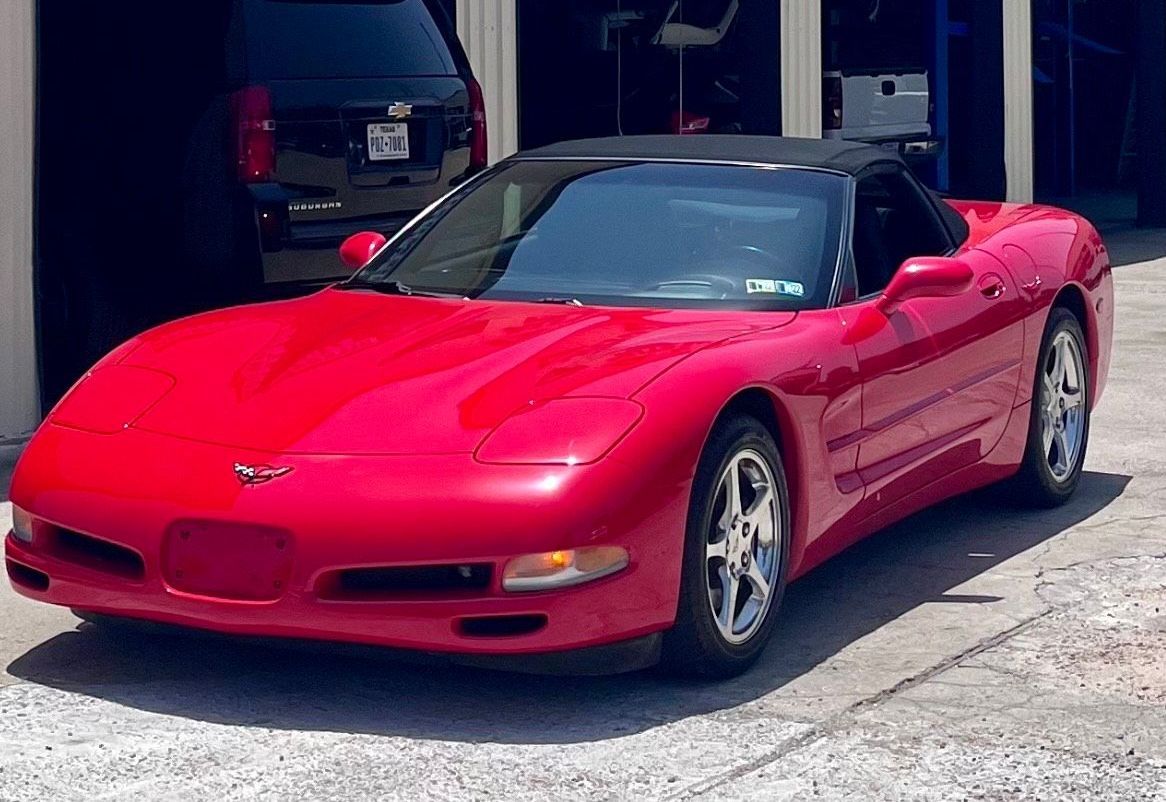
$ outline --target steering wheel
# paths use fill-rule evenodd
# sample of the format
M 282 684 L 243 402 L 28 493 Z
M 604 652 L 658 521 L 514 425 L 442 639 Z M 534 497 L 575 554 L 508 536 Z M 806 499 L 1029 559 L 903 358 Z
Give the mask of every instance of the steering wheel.
M 720 299 L 724 299 L 738 292 L 743 288 L 743 284 L 739 284 L 732 278 L 721 275 L 697 273 L 683 275 L 651 285 L 647 290 L 654 291 L 692 287 L 707 287 L 711 294 Z
M 729 254 L 739 254 L 744 255 L 758 261 L 765 261 L 770 263 L 766 266 L 772 268 L 781 266 L 783 262 L 779 257 L 769 251 L 754 245 L 742 245 L 733 246 L 727 250 Z
M 652 285 L 648 291 L 653 291 L 676 287 L 696 285 L 704 286 L 721 298 L 743 294 L 746 290 L 746 279 L 766 277 L 777 274 L 784 261 L 777 256 L 762 248 L 751 245 L 736 245 L 701 260 L 703 264 L 720 272 L 697 272 L 686 274 Z M 757 266 L 755 271 L 750 265 Z

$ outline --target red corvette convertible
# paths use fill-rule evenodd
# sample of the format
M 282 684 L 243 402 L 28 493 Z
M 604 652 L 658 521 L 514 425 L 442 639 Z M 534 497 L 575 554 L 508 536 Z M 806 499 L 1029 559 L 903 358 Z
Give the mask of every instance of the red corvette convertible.
M 874 530 L 944 498 L 1005 479 L 1027 503 L 1049 507 L 1069 499 L 1080 481 L 1091 416 L 1108 374 L 1114 307 L 1109 259 L 1096 231 L 1081 217 L 1048 207 L 941 201 L 922 187 L 894 154 L 868 146 L 824 141 L 736 137 L 649 137 L 567 143 L 508 158 L 428 209 L 387 244 L 375 234 L 356 235 L 341 251 L 359 270 L 350 280 L 303 299 L 229 309 L 171 323 L 128 341 L 97 364 L 50 414 L 18 464 L 11 491 L 16 526 L 5 542 L 7 575 L 19 593 L 100 619 L 138 619 L 237 634 L 336 640 L 476 657 L 544 659 L 585 670 L 663 662 L 678 672 L 721 677 L 745 670 L 770 638 L 785 585 Z

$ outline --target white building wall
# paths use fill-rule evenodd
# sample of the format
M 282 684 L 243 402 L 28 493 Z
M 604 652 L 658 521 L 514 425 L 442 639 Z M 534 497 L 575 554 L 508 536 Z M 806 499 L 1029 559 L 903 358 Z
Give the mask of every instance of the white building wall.
M 781 28 L 781 80 L 782 132 L 784 136 L 822 138 L 823 73 L 822 62 L 822 19 L 821 0 L 780 0 Z
M 518 146 L 517 35 L 517 0 L 457 0 L 456 14 L 458 34 L 465 49 L 476 77 L 482 86 L 486 104 L 490 158 L 492 162 L 514 153 Z
M 34 88 L 34 0 L 1 0 L 0 5 L 0 440 L 27 433 L 36 425 L 38 418 L 32 260 Z
M 1007 200 L 1014 202 L 1032 202 L 1034 193 L 1034 120 L 1031 0 L 1003 0 L 1004 15 L 1003 24 L 1004 71 L 1005 165 L 1007 180 Z

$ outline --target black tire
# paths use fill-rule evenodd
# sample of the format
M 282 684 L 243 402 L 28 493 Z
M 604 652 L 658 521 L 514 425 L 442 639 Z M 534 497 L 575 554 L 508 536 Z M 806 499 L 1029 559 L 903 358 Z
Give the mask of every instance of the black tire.
M 1019 505 L 1038 508 L 1051 508 L 1062 505 L 1070 499 L 1079 485 L 1086 454 L 1090 428 L 1089 385 L 1088 356 L 1086 341 L 1079 321 L 1073 313 L 1062 307 L 1054 307 L 1049 317 L 1037 360 L 1026 447 L 1019 472 L 1010 480 L 1008 489 L 1013 500 Z M 1083 424 L 1080 447 L 1069 474 L 1058 481 L 1049 462 L 1049 454 L 1044 450 L 1042 409 L 1043 379 L 1053 344 L 1063 332 L 1074 340 L 1084 361 L 1080 374 Z
M 780 455 L 771 435 L 759 421 L 747 415 L 736 415 L 717 424 L 703 450 L 694 480 L 688 515 L 676 623 L 665 635 L 662 653 L 662 667 L 671 674 L 707 679 L 722 679 L 740 675 L 756 661 L 772 634 L 787 581 L 791 525 L 788 486 Z M 706 549 L 718 498 L 718 483 L 734 456 L 746 450 L 762 455 L 773 477 L 779 525 L 776 576 L 770 587 L 770 601 L 756 630 L 743 643 L 732 643 L 724 637 L 718 627 L 710 604 L 708 580 L 706 576 Z

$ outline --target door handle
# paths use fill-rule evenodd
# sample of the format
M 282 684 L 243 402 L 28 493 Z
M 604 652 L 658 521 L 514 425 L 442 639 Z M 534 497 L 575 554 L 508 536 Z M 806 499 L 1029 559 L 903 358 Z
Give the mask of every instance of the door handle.
M 994 300 L 998 299 L 1004 295 L 1006 290 L 1006 286 L 1002 279 L 996 274 L 988 274 L 981 279 L 979 283 L 979 292 L 986 298 L 990 300 Z

